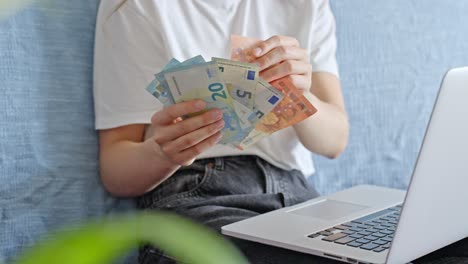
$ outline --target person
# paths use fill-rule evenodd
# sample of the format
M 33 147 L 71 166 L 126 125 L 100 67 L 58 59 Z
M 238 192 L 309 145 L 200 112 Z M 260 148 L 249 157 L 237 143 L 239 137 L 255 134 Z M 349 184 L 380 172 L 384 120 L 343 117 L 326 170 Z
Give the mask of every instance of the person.
M 96 118 L 95 123 L 100 139 L 100 171 L 103 184 L 112 195 L 124 197 L 138 197 L 138 205 L 145 210 L 169 210 L 192 219 L 219 231 L 223 225 L 317 197 L 318 193 L 306 180 L 315 172 L 310 152 L 335 159 L 347 146 L 349 126 L 339 79 L 336 55 L 335 21 L 328 0 L 303 0 L 299 1 L 211 0 L 119 0 L 101 2 L 96 29 L 94 94 Z M 220 109 L 211 109 L 200 115 L 185 119 L 180 117 L 206 109 L 206 104 L 201 99 L 180 103 L 165 108 L 144 89 L 153 78 L 171 58 L 184 60 L 199 54 L 206 58 L 217 57 L 229 58 L 229 40 L 231 33 L 261 39 L 253 52 L 261 69 L 260 76 L 269 82 L 288 77 L 294 85 L 305 94 L 318 111 L 315 115 L 291 127 L 281 130 L 243 151 L 218 144 L 224 125 Z M 252 263 L 309 263 L 314 259 L 320 263 L 333 262 L 313 256 L 235 239 L 231 239 Z M 139 263 L 175 263 L 171 257 L 150 246 L 140 249 Z

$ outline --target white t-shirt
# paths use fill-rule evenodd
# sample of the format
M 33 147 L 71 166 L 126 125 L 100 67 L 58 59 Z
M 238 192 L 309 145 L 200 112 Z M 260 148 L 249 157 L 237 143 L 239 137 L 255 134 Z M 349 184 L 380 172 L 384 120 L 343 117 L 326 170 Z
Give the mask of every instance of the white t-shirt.
M 144 89 L 168 61 L 173 57 L 181 61 L 200 54 L 209 61 L 213 57 L 230 57 L 229 41 L 231 33 L 261 39 L 266 39 L 274 35 L 288 35 L 298 39 L 302 47 L 308 49 L 314 72 L 327 72 L 337 75 L 335 21 L 327 0 L 296 0 L 292 1 L 276 0 L 261 1 L 256 0 L 115 0 L 101 2 L 96 29 L 94 80 L 95 122 L 96 129 L 105 129 L 134 124 L 150 124 L 151 115 L 164 107 Z M 308 177 L 314 173 L 313 162 L 309 151 L 300 143 L 294 129 L 290 127 L 277 132 L 244 151 L 218 144 L 198 158 L 240 155 L 256 155 L 285 170 L 299 169 Z M 151 135 L 148 131 L 152 129 L 149 125 L 145 136 Z

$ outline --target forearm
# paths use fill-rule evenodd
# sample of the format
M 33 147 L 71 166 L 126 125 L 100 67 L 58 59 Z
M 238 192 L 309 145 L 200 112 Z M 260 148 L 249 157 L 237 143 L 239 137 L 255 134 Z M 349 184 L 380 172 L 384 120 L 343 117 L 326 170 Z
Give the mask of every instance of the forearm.
M 343 152 L 348 142 L 349 130 L 349 125 L 346 113 L 336 106 L 332 104 L 324 102 L 317 97 L 310 93 L 307 93 L 306 96 L 309 100 L 318 110 L 316 114 L 309 118 L 295 125 L 294 127 L 301 142 L 306 148 L 315 153 L 331 158 L 335 158 L 342 152 Z
M 117 196 L 133 197 L 141 195 L 152 189 L 172 174 L 181 166 L 175 165 L 167 160 L 162 153 L 155 141 L 150 139 L 144 142 L 119 141 L 113 144 L 103 152 L 100 153 L 100 172 L 103 183 L 108 191 Z

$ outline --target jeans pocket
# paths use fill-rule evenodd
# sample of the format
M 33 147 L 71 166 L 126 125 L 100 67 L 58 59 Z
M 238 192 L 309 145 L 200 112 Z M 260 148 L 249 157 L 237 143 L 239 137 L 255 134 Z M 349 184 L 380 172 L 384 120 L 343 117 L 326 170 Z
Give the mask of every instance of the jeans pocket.
M 212 172 L 212 167 L 208 166 L 191 166 L 182 168 L 152 191 L 140 198 L 140 204 L 145 208 L 151 208 L 155 209 L 176 207 L 183 199 L 196 197 L 202 194 L 201 190 L 203 186 L 208 180 Z
M 307 191 L 307 196 L 306 194 L 307 199 L 311 199 L 320 196 L 320 195 L 313 185 L 313 184 L 308 181 L 308 180 L 301 171 L 297 170 L 292 170 L 290 173 L 296 178 Z

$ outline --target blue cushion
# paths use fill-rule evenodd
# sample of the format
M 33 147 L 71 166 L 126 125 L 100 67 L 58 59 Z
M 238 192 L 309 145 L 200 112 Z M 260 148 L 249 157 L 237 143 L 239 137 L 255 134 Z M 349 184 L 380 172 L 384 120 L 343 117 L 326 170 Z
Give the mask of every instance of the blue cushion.
M 320 157 L 315 157 L 318 172 L 312 180 L 322 194 L 330 193 L 355 185 L 364 183 L 399 188 L 406 188 L 409 181 L 442 77 L 449 68 L 468 65 L 468 6 L 464 1 L 452 0 L 409 1 L 405 0 L 379 1 L 368 0 L 350 1 L 337 1 L 330 1 L 337 20 L 338 54 L 342 84 L 351 124 L 351 134 L 348 148 L 340 158 L 331 161 Z
M 0 24 L 0 207 L 0 259 L 9 263 L 18 250 L 35 242 L 44 234 L 60 226 L 74 224 L 93 216 L 100 216 L 116 208 L 119 203 L 104 192 L 98 176 L 98 142 L 93 123 L 94 119 L 92 93 L 92 78 L 94 29 L 98 0 L 82 0 L 80 1 L 50 1 L 24 10 Z

